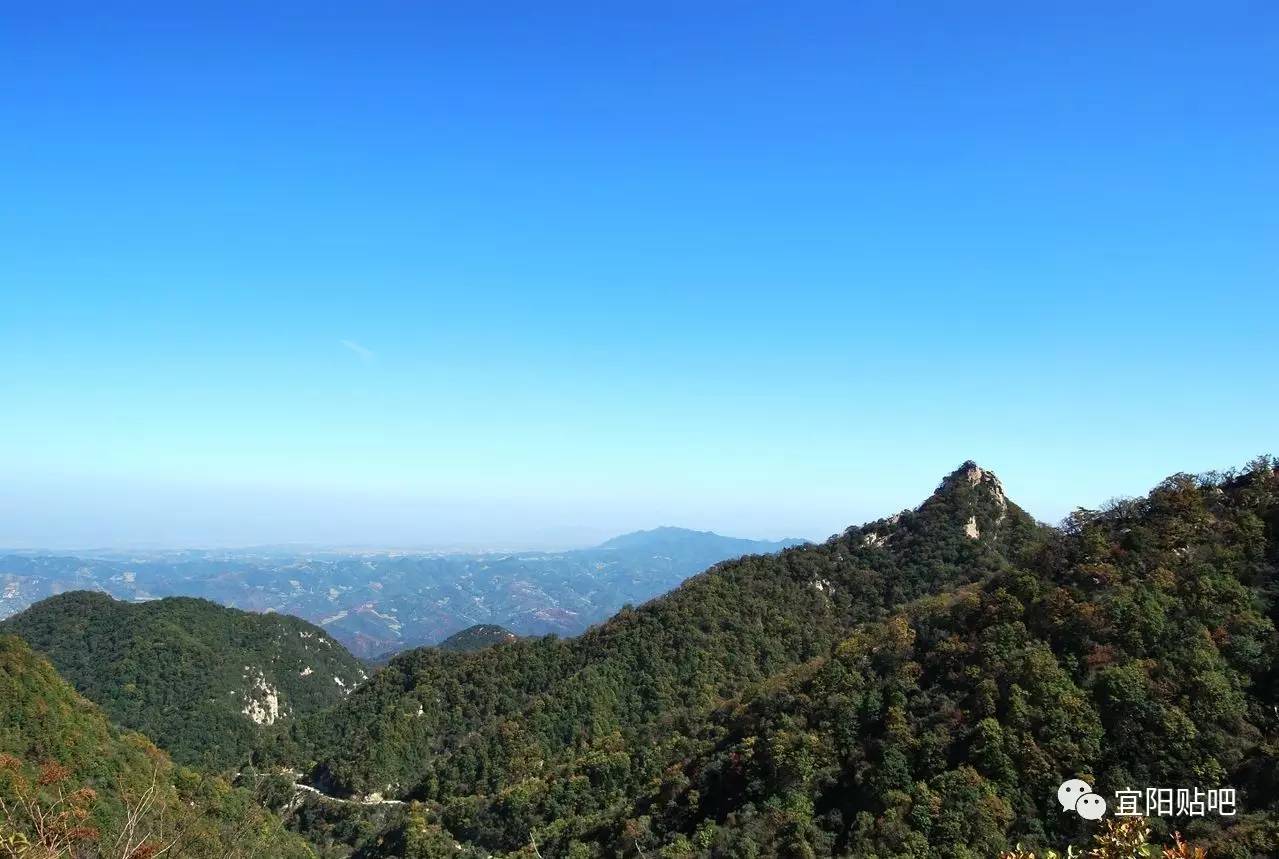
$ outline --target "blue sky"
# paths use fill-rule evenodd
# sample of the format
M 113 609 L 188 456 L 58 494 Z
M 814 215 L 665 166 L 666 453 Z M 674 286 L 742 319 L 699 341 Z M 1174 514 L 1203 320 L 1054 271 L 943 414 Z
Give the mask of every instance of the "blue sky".
M 187 545 L 304 542 L 388 545 L 547 545 L 585 542 L 632 528 L 674 523 L 746 536 L 820 536 L 919 502 L 945 473 L 970 457 L 998 472 L 1012 497 L 1043 519 L 1144 489 L 1173 471 L 1224 468 L 1276 449 L 1279 288 L 1279 8 L 1271 3 L 711 3 L 410 4 L 29 4 L 4 11 L 0 48 L 0 546 Z

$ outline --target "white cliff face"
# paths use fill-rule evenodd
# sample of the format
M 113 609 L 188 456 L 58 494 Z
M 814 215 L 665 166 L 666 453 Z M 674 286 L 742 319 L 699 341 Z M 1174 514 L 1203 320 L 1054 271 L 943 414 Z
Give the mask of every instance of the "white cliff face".
M 972 539 L 978 539 L 980 535 L 975 515 L 967 520 L 964 528 L 966 536 Z
M 258 671 L 253 683 L 246 694 L 246 703 L 241 712 L 257 725 L 272 725 L 282 716 L 277 689 L 268 684 L 262 672 Z

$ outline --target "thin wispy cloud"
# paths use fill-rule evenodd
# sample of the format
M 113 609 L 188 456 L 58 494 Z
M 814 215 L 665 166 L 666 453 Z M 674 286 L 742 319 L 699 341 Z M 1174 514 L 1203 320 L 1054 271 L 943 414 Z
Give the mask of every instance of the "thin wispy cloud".
M 353 353 L 363 362 L 367 364 L 373 362 L 376 357 L 374 352 L 355 341 L 347 339 L 343 339 L 340 344 Z

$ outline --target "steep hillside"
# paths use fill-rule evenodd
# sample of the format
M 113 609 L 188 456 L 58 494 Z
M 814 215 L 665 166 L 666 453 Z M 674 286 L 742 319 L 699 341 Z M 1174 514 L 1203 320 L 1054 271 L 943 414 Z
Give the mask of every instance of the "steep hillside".
M 1172 477 L 1144 499 L 1076 514 L 1061 531 L 1036 525 L 1008 499 L 994 476 L 970 463 L 953 473 L 920 508 L 844 532 L 826 543 L 719 565 L 666 597 L 621 615 L 576 640 L 528 640 L 466 656 L 424 650 L 403 655 L 325 718 L 294 725 L 292 755 L 330 789 L 383 790 L 423 801 L 414 830 L 509 856 L 744 856 L 987 857 L 1020 842 L 1036 848 L 1086 842 L 1092 825 L 1055 807 L 1055 785 L 1084 774 L 1108 794 L 1130 787 L 1235 787 L 1240 815 L 1154 820 L 1156 836 L 1178 827 L 1227 857 L 1279 856 L 1279 740 L 1274 593 L 1279 552 L 1279 476 L 1265 459 L 1241 474 Z M 408 832 L 384 835 L 383 844 L 404 844 Z
M 666 757 L 667 769 L 601 829 L 587 823 L 583 836 L 608 844 L 607 855 L 625 855 L 636 843 L 679 845 L 679 855 L 993 856 L 1016 841 L 1037 846 L 1085 841 L 1094 826 L 1052 807 L 1057 787 L 1067 776 L 1084 775 L 1099 793 L 1154 786 L 1234 787 L 1243 799 L 1239 816 L 1174 814 L 1152 821 L 1158 841 L 1180 828 L 1216 857 L 1279 856 L 1279 807 L 1275 678 L 1278 649 L 1273 618 L 1279 538 L 1279 482 L 1268 462 L 1239 477 L 1173 477 L 1145 498 L 1075 515 L 1067 530 L 986 582 L 904 605 L 885 621 L 860 625 L 829 653 L 717 710 L 688 748 Z M 458 802 L 452 826 L 479 819 L 466 802 Z
M 119 602 L 103 594 L 80 591 L 49 598 L 0 624 L 0 632 L 16 633 L 48 658 L 78 691 L 101 706 L 114 722 L 147 735 L 180 762 L 218 770 L 239 765 L 266 726 L 315 713 L 342 700 L 365 676 L 357 661 L 321 629 L 295 618 L 272 614 L 261 615 L 228 609 L 200 599 L 173 598 L 137 604 Z
M 485 624 L 477 624 L 453 635 L 439 644 L 438 649 L 456 652 L 472 652 L 490 647 L 498 644 L 509 643 L 517 640 L 518 636 L 501 626 Z
M 85 857 L 143 857 L 167 849 L 167 855 L 204 859 L 267 856 L 302 859 L 314 855 L 304 843 L 282 830 L 279 820 L 255 803 L 247 792 L 173 765 L 167 755 L 138 734 L 120 734 L 97 707 L 80 696 L 60 678 L 50 664 L 15 636 L 0 635 L 0 801 L 0 855 L 60 856 L 42 851 L 22 852 L 21 844 L 55 842 L 66 847 L 66 855 Z
M 374 791 L 436 799 L 501 790 L 546 767 L 583 753 L 610 753 L 620 744 L 635 751 L 637 768 L 660 766 L 655 750 L 712 707 L 776 673 L 824 654 L 854 623 L 881 618 L 887 607 L 947 586 L 980 580 L 1008 566 L 1006 558 L 1040 535 L 1041 528 L 1005 497 L 997 480 L 970 463 L 950 477 L 921 507 L 831 541 L 720 564 L 663 598 L 629 611 L 574 640 L 529 640 L 463 657 L 434 650 L 420 650 L 399 656 L 332 713 L 296 726 L 297 759 L 314 758 L 316 780 L 330 788 L 358 793 Z

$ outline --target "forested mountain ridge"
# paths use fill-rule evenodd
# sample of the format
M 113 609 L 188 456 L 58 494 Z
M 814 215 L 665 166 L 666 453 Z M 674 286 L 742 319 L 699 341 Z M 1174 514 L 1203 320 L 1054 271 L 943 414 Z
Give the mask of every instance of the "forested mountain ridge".
M 456 633 L 436 646 L 442 650 L 458 652 L 473 652 L 496 644 L 507 643 L 517 640 L 518 636 L 501 626 L 488 624 L 478 624 Z
M 1161 842 L 1178 828 L 1215 859 L 1262 859 L 1279 855 L 1279 607 L 1279 470 L 1263 458 L 1238 473 L 1172 476 L 1143 497 L 1075 513 L 1058 529 L 1038 524 L 1008 499 L 995 475 L 969 462 L 947 477 L 920 507 L 837 534 L 826 542 L 720 563 L 665 596 L 621 613 L 577 638 L 502 639 L 471 653 L 428 647 L 401 654 L 332 708 L 261 729 L 253 757 L 260 770 L 301 770 L 312 784 L 339 797 L 381 794 L 410 803 L 362 818 L 363 805 L 310 795 L 300 808 L 290 775 L 266 776 L 258 786 L 327 855 L 346 855 L 342 841 L 361 859 L 592 857 L 864 857 L 868 859 L 991 859 L 1019 843 L 1037 851 L 1087 843 L 1096 826 L 1058 808 L 1055 787 L 1067 777 L 1085 776 L 1103 795 L 1129 788 L 1193 786 L 1237 789 L 1238 816 L 1152 819 Z
M 181 762 L 220 771 L 241 764 L 266 726 L 318 712 L 341 701 L 365 676 L 358 662 L 322 629 L 296 618 L 273 614 L 256 614 L 229 609 L 201 599 L 173 598 L 134 604 L 117 601 L 104 594 L 82 591 L 53 596 L 0 623 L 0 632 L 16 633 L 47 657 L 78 691 L 101 706 L 115 723 L 145 734 Z
M 630 749 L 638 769 L 664 766 L 662 744 L 684 735 L 710 709 L 754 684 L 825 653 L 853 623 L 881 618 L 887 606 L 950 586 L 979 580 L 1007 566 L 1006 558 L 1044 530 L 1005 497 L 997 479 L 970 463 L 953 473 L 922 506 L 818 544 L 722 563 L 642 608 L 628 610 L 574 640 L 527 640 L 467 655 L 418 650 L 399 656 L 334 711 L 294 726 L 295 757 L 312 759 L 316 781 L 331 789 L 445 800 L 468 794 L 492 794 L 581 755 L 617 755 L 619 745 Z
M 1274 597 L 1279 546 L 1279 480 L 1270 461 L 1260 461 L 1243 475 L 1174 476 L 1144 498 L 1074 515 L 1062 532 L 985 584 L 909 606 L 885 623 L 866 625 L 800 674 L 717 713 L 700 753 L 683 758 L 663 786 L 632 806 L 633 821 L 658 808 L 644 823 L 647 839 L 704 843 L 728 855 L 990 856 L 1019 840 L 1039 846 L 1079 838 L 1088 824 L 1052 809 L 1055 788 L 1066 775 L 1087 773 L 1102 792 L 1150 786 L 1233 786 L 1244 798 L 1239 818 L 1155 820 L 1157 834 L 1179 826 L 1217 857 L 1274 857 L 1279 843 Z M 625 824 L 617 823 L 613 844 L 625 842 Z
M 125 734 L 112 727 L 97 707 L 79 695 L 59 677 L 53 667 L 14 635 L 0 635 L 0 824 L 0 855 L 23 857 L 65 855 L 93 859 L 136 859 L 161 853 L 193 859 L 219 859 L 270 856 L 285 859 L 303 859 L 314 855 L 304 842 L 284 830 L 277 818 L 255 803 L 248 791 L 231 788 L 226 782 L 174 765 L 167 755 L 138 734 Z
M 404 829 L 367 842 L 361 855 L 436 856 L 430 844 L 474 844 L 476 855 L 614 857 L 838 856 L 988 858 L 1018 842 L 1040 849 L 1087 841 L 1090 825 L 1054 806 L 1056 784 L 1084 773 L 1103 791 L 1184 784 L 1238 788 L 1241 812 L 1237 818 L 1156 820 L 1157 836 L 1176 826 L 1210 847 L 1212 857 L 1279 856 L 1279 733 L 1274 595 L 1279 554 L 1279 479 L 1269 459 L 1236 474 L 1172 477 L 1143 498 L 1076 514 L 1059 530 L 1037 525 L 1006 498 L 994 475 L 967 463 L 918 508 L 776 556 L 723 563 L 665 597 L 623 614 L 574 641 L 527 640 L 467 655 L 420 651 L 404 654 L 316 725 L 311 719 L 294 725 L 295 756 L 312 758 L 314 777 L 338 789 L 385 789 L 422 801 Z

